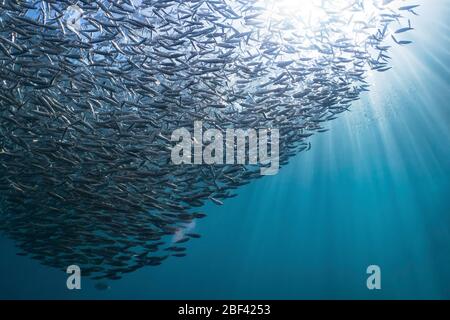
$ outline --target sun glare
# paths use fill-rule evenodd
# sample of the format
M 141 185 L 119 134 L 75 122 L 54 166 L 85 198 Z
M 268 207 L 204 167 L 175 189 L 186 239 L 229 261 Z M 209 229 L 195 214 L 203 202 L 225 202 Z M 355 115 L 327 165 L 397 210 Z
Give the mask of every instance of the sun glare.
M 274 1 L 264 1 L 266 4 L 268 12 L 267 14 L 272 18 L 277 20 L 282 19 L 290 18 L 297 19 L 299 18 L 308 23 L 315 24 L 321 20 L 326 14 L 321 4 L 322 1 L 310 0 L 278 0 Z
M 404 1 L 396 0 L 389 1 L 383 0 L 363 0 L 359 1 L 349 0 L 260 0 L 261 5 L 266 8 L 265 18 L 271 21 L 282 21 L 296 23 L 299 29 L 306 28 L 319 28 L 325 26 L 330 16 L 336 17 L 337 16 L 343 21 L 349 22 L 345 31 L 351 36 L 352 34 L 350 27 L 354 28 L 354 24 L 359 22 L 368 24 L 368 26 L 374 28 L 379 27 L 375 24 L 371 24 L 381 11 L 398 7 Z

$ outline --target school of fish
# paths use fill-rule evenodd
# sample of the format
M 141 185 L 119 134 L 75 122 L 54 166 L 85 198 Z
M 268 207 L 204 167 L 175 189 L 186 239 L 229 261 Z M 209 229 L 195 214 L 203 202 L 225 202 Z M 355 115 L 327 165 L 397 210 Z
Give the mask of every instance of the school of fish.
M 307 138 L 316 132 L 327 131 L 325 125 L 347 109 L 370 87 L 366 79 L 369 70 L 389 71 L 389 46 L 410 44 L 406 33 L 413 29 L 410 19 L 417 14 L 418 5 L 405 1 L 369 0 L 309 0 L 308 8 L 314 7 L 315 16 L 303 14 L 300 5 L 298 12 L 282 7 L 283 0 L 55 0 L 40 1 L 0 0 L 0 231 L 15 241 L 22 254 L 38 260 L 43 264 L 63 270 L 71 264 L 80 265 L 83 275 L 98 279 L 119 279 L 125 274 L 146 266 L 156 266 L 170 256 L 181 257 L 187 255 L 183 243 L 200 236 L 185 226 L 206 215 L 195 210 L 210 200 L 219 205 L 226 199 L 236 195 L 236 189 L 261 176 L 257 165 L 174 165 L 170 160 L 171 132 L 180 127 L 192 128 L 194 121 L 202 121 L 204 128 L 278 128 L 280 133 L 280 165 L 286 165 L 290 157 L 310 148 Z

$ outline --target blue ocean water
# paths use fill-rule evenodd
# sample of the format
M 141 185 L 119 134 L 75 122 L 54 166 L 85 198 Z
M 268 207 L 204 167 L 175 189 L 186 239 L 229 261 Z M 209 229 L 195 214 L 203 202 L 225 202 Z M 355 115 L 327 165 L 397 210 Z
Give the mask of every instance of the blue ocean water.
M 188 243 L 188 256 L 181 259 L 169 259 L 160 266 L 141 269 L 117 281 L 109 282 L 111 289 L 100 291 L 94 288 L 95 282 L 82 278 L 82 290 L 69 291 L 66 287 L 66 273 L 42 266 L 29 258 L 17 256 L 14 242 L 0 237 L 0 298 L 117 299 L 352 299 L 450 299 L 450 25 L 450 1 L 430 0 L 424 2 L 414 23 L 416 30 L 408 35 L 415 43 L 404 47 L 394 47 L 391 53 L 393 69 L 388 72 L 370 75 L 371 90 L 346 113 L 329 125 L 330 131 L 311 137 L 312 149 L 298 155 L 275 176 L 258 180 L 240 189 L 238 197 L 229 200 L 222 206 L 209 205 L 202 209 L 209 216 L 195 224 L 195 232 L 202 234 L 202 238 Z M 366 286 L 366 267 L 373 264 L 381 266 L 382 289 L 370 291 Z

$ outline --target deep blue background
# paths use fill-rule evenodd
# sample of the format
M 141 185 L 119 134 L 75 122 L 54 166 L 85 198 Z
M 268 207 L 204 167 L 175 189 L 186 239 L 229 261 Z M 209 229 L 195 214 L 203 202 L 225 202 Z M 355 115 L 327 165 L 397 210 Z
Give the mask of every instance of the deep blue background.
M 43 266 L 25 257 L 16 256 L 13 242 L 0 238 L 0 298 L 151 298 L 155 299 L 236 298 L 256 299 L 335 298 L 450 298 L 450 51 L 450 1 L 423 1 L 420 17 L 414 17 L 415 31 L 407 36 L 415 41 L 413 45 L 394 49 L 392 53 L 394 70 L 371 76 L 371 90 L 346 113 L 329 125 L 331 131 L 312 137 L 312 150 L 296 157 L 274 177 L 266 177 L 241 189 L 238 197 L 230 200 L 220 207 L 211 204 L 203 209 L 209 217 L 198 222 L 194 229 L 204 237 L 189 243 L 187 258 L 169 260 L 159 267 L 145 268 L 109 284 L 111 289 L 104 291 L 95 290 L 93 282 L 83 278 L 81 291 L 71 292 L 65 288 L 66 274 Z M 366 267 L 377 263 L 382 269 L 382 291 L 369 291 L 366 287 Z

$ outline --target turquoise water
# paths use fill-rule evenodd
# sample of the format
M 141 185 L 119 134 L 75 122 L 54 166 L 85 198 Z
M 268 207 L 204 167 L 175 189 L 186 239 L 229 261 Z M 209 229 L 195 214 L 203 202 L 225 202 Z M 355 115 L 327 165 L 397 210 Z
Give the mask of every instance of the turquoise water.
M 229 200 L 222 206 L 209 205 L 202 209 L 209 217 L 197 222 L 195 229 L 203 237 L 188 244 L 188 256 L 181 259 L 170 259 L 158 267 L 145 268 L 110 283 L 111 289 L 103 291 L 96 290 L 92 281 L 82 278 L 82 291 L 66 290 L 66 274 L 43 266 L 25 257 L 18 256 L 11 240 L 0 238 L 0 298 L 53 298 L 74 299 L 78 298 L 201 299 L 340 299 L 402 299 L 407 298 L 450 299 L 450 29 L 448 18 L 450 14 L 450 1 L 432 0 L 423 2 L 419 17 L 414 18 L 415 31 L 407 35 L 414 41 L 413 45 L 394 49 L 391 53 L 394 68 L 388 72 L 370 76 L 371 90 L 346 113 L 329 125 L 330 131 L 313 137 L 311 150 L 297 156 L 275 176 L 258 180 L 240 190 L 238 197 Z M 366 267 L 373 264 L 380 265 L 382 290 L 369 291 L 366 286 Z

